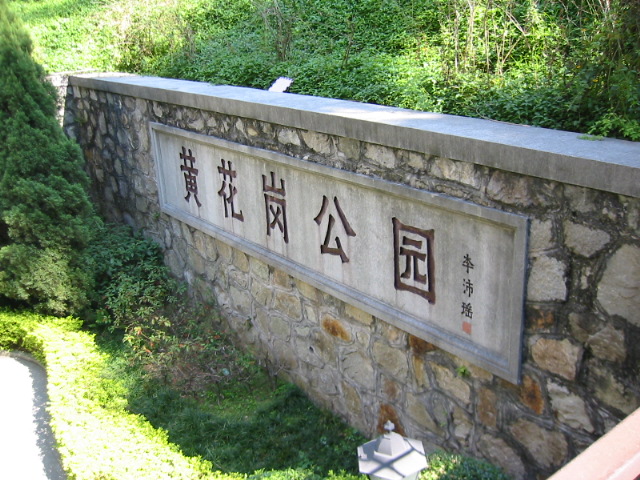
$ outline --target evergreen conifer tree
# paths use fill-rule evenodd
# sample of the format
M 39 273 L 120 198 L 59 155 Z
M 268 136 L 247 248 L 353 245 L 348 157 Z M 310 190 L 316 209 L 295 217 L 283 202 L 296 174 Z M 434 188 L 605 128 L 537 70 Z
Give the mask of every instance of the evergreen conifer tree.
M 26 305 L 43 312 L 61 315 L 78 312 L 86 302 L 87 293 L 91 276 L 86 273 L 81 262 L 83 250 L 90 240 L 95 218 L 87 191 L 88 178 L 82 168 L 83 160 L 79 147 L 65 136 L 55 117 L 56 97 L 54 87 L 45 81 L 44 70 L 31 58 L 32 46 L 30 37 L 17 17 L 11 11 L 6 0 L 0 0 L 0 303 Z

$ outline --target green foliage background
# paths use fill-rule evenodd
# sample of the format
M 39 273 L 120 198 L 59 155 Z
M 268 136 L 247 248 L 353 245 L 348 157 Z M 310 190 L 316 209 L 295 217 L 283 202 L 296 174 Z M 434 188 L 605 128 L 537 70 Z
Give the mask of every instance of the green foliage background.
M 36 55 L 49 71 L 89 69 L 114 70 L 260 88 L 266 88 L 280 75 L 294 78 L 292 92 L 484 118 L 640 140 L 640 3 L 636 0 L 351 0 L 82 0 L 70 3 L 57 0 L 10 0 L 29 24 L 36 43 Z

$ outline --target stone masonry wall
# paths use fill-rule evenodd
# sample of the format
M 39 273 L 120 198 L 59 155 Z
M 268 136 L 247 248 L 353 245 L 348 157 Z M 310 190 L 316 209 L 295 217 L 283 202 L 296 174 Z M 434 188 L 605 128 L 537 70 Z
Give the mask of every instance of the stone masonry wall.
M 93 182 L 93 194 L 107 219 L 128 224 L 160 243 L 173 273 L 188 283 L 196 298 L 218 302 L 228 327 L 271 371 L 300 385 L 317 403 L 332 410 L 369 436 L 375 436 L 387 420 L 393 420 L 400 433 L 423 440 L 428 450 L 437 447 L 485 458 L 499 465 L 516 478 L 546 478 L 640 405 L 640 201 L 637 195 L 624 195 L 521 174 L 455 158 L 445 158 L 428 151 L 411 151 L 291 126 L 283 112 L 282 123 L 265 121 L 237 114 L 168 103 L 162 94 L 133 97 L 85 79 L 71 78 L 66 101 L 65 130 L 81 144 Z M 156 122 L 443 194 L 526 216 L 530 221 L 522 384 L 516 386 L 386 323 L 178 221 L 160 211 L 148 122 Z

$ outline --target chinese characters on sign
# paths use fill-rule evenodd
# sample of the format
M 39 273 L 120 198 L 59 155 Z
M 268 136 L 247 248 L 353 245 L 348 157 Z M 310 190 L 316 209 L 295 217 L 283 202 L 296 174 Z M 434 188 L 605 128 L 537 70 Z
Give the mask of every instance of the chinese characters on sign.
M 158 175 L 158 188 L 162 211 L 209 235 L 291 275 L 390 324 L 513 381 L 519 374 L 528 224 L 526 218 L 468 202 L 269 151 L 153 123 L 152 128 Z
M 320 247 L 321 253 L 324 254 L 338 255 L 341 259 L 342 263 L 348 263 L 349 259 L 344 250 L 339 236 L 336 236 L 333 240 L 335 244 L 335 248 L 330 246 L 333 229 L 335 222 L 334 215 L 329 213 L 327 229 L 324 242 Z M 349 223 L 341 207 L 337 197 L 334 197 L 334 205 L 343 228 L 347 236 L 353 237 L 357 236 Z M 320 226 L 327 211 L 330 203 L 326 195 L 323 195 L 322 205 L 319 213 L 314 219 L 318 226 Z
M 231 161 L 225 163 L 225 159 L 221 159 L 221 166 L 217 167 L 219 174 L 222 175 L 222 185 L 217 194 L 222 197 L 224 204 L 225 217 L 229 217 L 231 213 L 231 217 L 240 221 L 244 221 L 244 217 L 242 211 L 238 212 L 235 211 L 235 197 L 237 194 L 237 188 L 232 184 L 237 175 L 237 171 L 233 170 Z
M 471 335 L 472 331 L 472 325 L 471 321 L 473 317 L 473 306 L 471 302 L 471 298 L 474 292 L 474 285 L 470 277 L 471 270 L 474 270 L 474 265 L 469 254 L 468 253 L 463 257 L 462 266 L 468 278 L 463 278 L 462 285 L 462 291 L 463 299 L 461 307 L 461 314 L 463 317 L 462 329 L 466 334 Z
M 406 225 L 394 217 L 392 221 L 393 225 L 395 289 L 409 291 L 423 297 L 433 304 L 436 300 L 435 287 L 434 242 L 434 230 L 425 230 L 415 227 Z M 404 258 L 404 267 L 402 261 Z
M 180 168 L 180 170 L 184 172 L 185 186 L 187 193 L 185 200 L 189 203 L 192 193 L 198 207 L 202 206 L 198 198 L 198 187 L 197 182 L 198 170 L 193 166 L 196 160 L 192 153 L 191 149 L 188 150 L 184 147 L 182 147 L 182 151 L 179 155 L 180 159 L 184 161 Z
M 422 297 L 432 304 L 436 301 L 434 252 L 434 230 L 425 230 L 414 226 L 406 225 L 394 217 L 392 219 L 394 250 L 394 286 L 396 290 L 407 291 Z M 340 234 L 344 232 L 347 237 L 356 237 L 356 233 L 349 222 L 337 197 L 331 202 L 327 196 L 323 195 L 320 210 L 313 220 L 320 228 L 326 222 L 324 240 L 320 247 L 320 253 L 338 256 L 343 264 L 349 262 L 349 257 L 344 249 Z M 287 218 L 285 180 L 281 177 L 277 185 L 275 172 L 271 170 L 269 180 L 266 175 L 262 175 L 262 183 L 265 205 L 267 236 L 275 229 L 280 231 L 285 242 L 289 242 Z M 236 198 L 238 191 L 234 183 L 237 173 L 231 162 L 221 158 L 221 166 L 216 167 L 221 179 L 221 186 L 217 193 L 222 198 L 225 218 L 231 217 L 242 222 L 244 218 L 242 210 L 236 212 Z M 197 169 L 193 168 L 194 158 L 191 151 L 183 147 L 179 157 L 186 163 L 181 168 L 185 173 L 186 188 L 188 192 L 186 199 L 193 193 L 199 207 L 201 205 L 197 198 Z M 463 303 L 463 314 L 472 318 L 472 308 L 470 303 Z M 473 290 L 473 285 L 470 280 L 466 280 L 465 293 L 469 292 L 469 298 Z M 340 220 L 341 232 L 336 232 L 336 216 Z M 188 160 L 190 165 L 186 166 Z
M 271 235 L 271 231 L 277 227 L 283 235 L 285 243 L 289 243 L 288 227 L 287 222 L 285 181 L 280 178 L 280 187 L 276 187 L 275 174 L 272 170 L 270 173 L 271 184 L 268 186 L 266 176 L 262 174 L 262 182 L 265 202 L 265 206 L 267 226 L 267 235 Z

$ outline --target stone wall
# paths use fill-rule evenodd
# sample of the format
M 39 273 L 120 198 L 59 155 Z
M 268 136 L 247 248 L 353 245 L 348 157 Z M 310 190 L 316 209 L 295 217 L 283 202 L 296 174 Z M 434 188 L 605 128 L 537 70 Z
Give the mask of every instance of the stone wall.
M 315 98 L 169 80 L 129 77 L 71 77 L 66 102 L 65 122 L 67 133 L 81 144 L 93 182 L 93 194 L 106 219 L 129 224 L 161 244 L 171 271 L 188 283 L 196 298 L 218 302 L 228 327 L 273 372 L 300 385 L 317 403 L 334 411 L 366 434 L 374 437 L 388 419 L 394 421 L 400 433 L 423 440 L 427 449 L 439 447 L 489 459 L 517 478 L 543 478 L 554 472 L 640 405 L 640 144 L 612 140 L 587 141 L 575 134 Z M 283 271 L 168 216 L 160 209 L 149 122 L 155 122 L 244 144 L 458 198 L 480 205 L 525 215 L 529 218 L 528 272 L 521 382 L 517 386 L 344 302 Z

